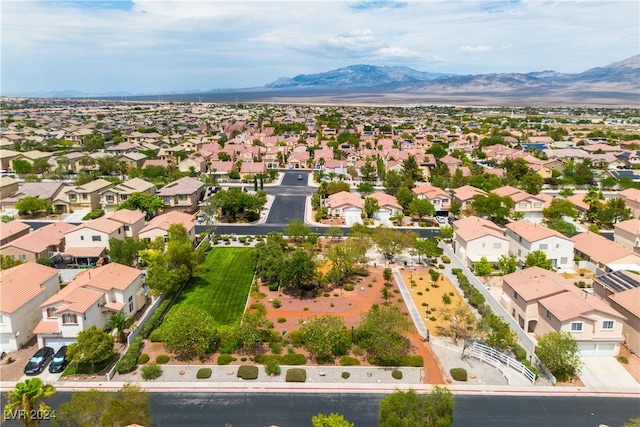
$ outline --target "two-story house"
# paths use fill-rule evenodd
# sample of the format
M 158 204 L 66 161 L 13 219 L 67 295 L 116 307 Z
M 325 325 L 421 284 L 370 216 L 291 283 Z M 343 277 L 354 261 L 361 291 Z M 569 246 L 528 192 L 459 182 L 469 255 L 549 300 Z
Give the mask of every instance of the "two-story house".
M 103 179 L 98 179 L 79 186 L 74 186 L 65 193 L 69 203 L 69 209 L 74 212 L 89 212 L 95 210 L 100 209 L 100 194 L 114 185 L 112 183 Z
M 625 203 L 628 208 L 630 208 L 635 218 L 640 218 L 640 189 L 632 188 L 628 188 L 618 193 L 618 197 L 620 197 Z
M 153 195 L 156 191 L 155 185 L 139 178 L 133 178 L 115 186 L 106 189 L 100 192 L 100 203 L 104 212 L 114 212 L 119 204 L 127 200 L 133 193 L 144 193 Z
M 2 254 L 11 258 L 29 262 L 36 262 L 40 259 L 57 259 L 65 249 L 65 234 L 76 228 L 76 226 L 72 224 L 64 222 L 53 222 L 6 244 L 0 247 Z
M 11 196 L 3 198 L 0 202 L 3 211 L 13 210 L 17 211 L 16 203 L 22 200 L 26 197 L 34 197 L 45 200 L 53 205 L 54 201 L 58 194 L 62 193 L 67 186 L 63 183 L 59 182 L 24 182 L 18 191 Z
M 12 177 L 6 175 L 2 175 L 0 181 L 0 200 L 13 195 L 19 190 L 19 180 Z
M 468 185 L 463 186 L 453 190 L 453 200 L 460 204 L 460 212 L 464 214 L 468 214 L 471 208 L 473 201 L 474 196 L 479 195 L 485 196 L 488 194 L 484 190 Z
M 34 329 L 40 319 L 39 305 L 56 293 L 60 288 L 57 269 L 31 262 L 27 262 L 0 272 L 0 292 L 2 296 L 0 300 L 0 350 L 6 352 L 17 350 L 31 339 L 34 335 Z
M 632 252 L 640 253 L 640 219 L 635 218 L 623 221 L 614 224 L 614 242 L 619 245 Z
M 205 192 L 205 187 L 204 183 L 195 178 L 187 177 L 183 177 L 166 185 L 159 190 L 157 195 L 162 198 L 164 205 L 164 210 L 177 210 L 193 214 L 198 210 L 198 203 L 203 199 Z
M 104 327 L 109 317 L 115 313 L 122 312 L 128 315 L 133 315 L 144 306 L 148 292 L 145 286 L 143 274 L 141 270 L 119 264 L 113 263 L 94 269 L 90 269 L 80 274 L 71 282 L 57 293 L 40 304 L 40 321 L 34 331 L 38 337 L 38 345 L 55 348 L 75 342 L 79 332 L 94 326 L 100 329 Z
M 17 220 L 13 220 L 3 224 L 0 228 L 0 246 L 4 245 L 25 235 L 29 233 L 30 226 L 27 224 Z
M 501 228 L 492 222 L 485 219 L 473 216 L 470 216 L 454 222 L 454 251 L 459 259 L 469 267 L 473 267 L 474 263 L 478 262 L 484 257 L 490 262 L 495 263 L 503 256 L 509 256 L 509 246 L 510 242 Z
M 551 260 L 552 267 L 556 269 L 568 269 L 573 267 L 574 243 L 571 239 L 554 230 L 548 228 L 543 225 L 523 220 L 508 223 L 506 226 L 506 236 L 510 239 L 509 249 L 510 253 L 516 257 L 521 263 L 525 262 L 527 255 L 531 252 L 539 250 L 544 252 L 549 260 Z
M 491 192 L 500 196 L 501 197 L 510 197 L 514 203 L 514 212 L 522 215 L 522 218 L 531 222 L 542 222 L 543 218 L 543 211 L 545 207 L 545 199 L 540 196 L 534 196 L 514 187 L 508 186 L 504 186 L 493 190 Z
M 591 270 L 604 273 L 613 271 L 624 270 L 629 270 L 640 271 L 640 254 L 631 251 L 600 235 L 589 231 L 575 235 L 571 238 L 574 243 L 575 251 L 575 255 L 583 260 L 592 264 Z
M 443 190 L 437 187 L 435 187 L 429 184 L 426 184 L 416 187 L 412 190 L 418 199 L 427 199 L 432 203 L 436 211 L 436 215 L 444 216 L 448 216 L 451 205 L 451 198 L 449 194 Z

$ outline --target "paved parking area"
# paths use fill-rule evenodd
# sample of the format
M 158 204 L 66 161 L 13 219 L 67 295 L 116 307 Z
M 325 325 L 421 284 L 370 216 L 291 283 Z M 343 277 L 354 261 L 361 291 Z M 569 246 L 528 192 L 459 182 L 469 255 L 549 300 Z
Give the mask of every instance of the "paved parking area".
M 586 357 L 580 358 L 583 362 L 582 372 L 580 378 L 586 387 L 601 389 L 609 389 L 613 388 L 617 389 L 628 388 L 636 391 L 640 391 L 640 385 L 620 364 L 614 357 L 610 356 L 606 357 Z

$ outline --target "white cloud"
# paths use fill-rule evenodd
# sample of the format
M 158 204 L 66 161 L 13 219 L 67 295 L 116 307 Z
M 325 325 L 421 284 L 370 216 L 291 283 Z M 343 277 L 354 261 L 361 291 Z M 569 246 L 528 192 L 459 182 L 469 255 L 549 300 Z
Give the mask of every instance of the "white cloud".
M 487 46 L 473 46 L 467 45 L 465 46 L 461 46 L 459 50 L 463 53 L 471 54 L 478 53 L 482 53 L 487 52 L 491 50 L 491 47 Z

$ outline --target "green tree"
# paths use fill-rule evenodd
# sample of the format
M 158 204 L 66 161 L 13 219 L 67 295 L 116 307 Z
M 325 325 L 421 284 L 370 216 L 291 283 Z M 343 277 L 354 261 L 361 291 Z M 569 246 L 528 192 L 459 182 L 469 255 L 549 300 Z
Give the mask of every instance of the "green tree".
M 345 419 L 342 414 L 334 413 L 329 414 L 331 415 L 325 415 L 320 413 L 314 416 L 313 415 L 311 422 L 313 427 L 354 427 L 354 423 L 352 423 Z
M 397 191 L 396 198 L 398 202 L 404 209 L 408 209 L 411 203 L 415 198 L 415 193 L 410 189 L 402 185 Z
M 128 237 L 123 240 L 113 238 L 109 239 L 109 256 L 112 262 L 113 262 L 129 266 L 133 266 L 133 262 L 137 260 L 139 251 L 145 248 L 145 244 L 141 241 L 137 241 L 132 238 Z
M 310 235 L 311 229 L 305 224 L 303 220 L 295 219 L 290 221 L 286 228 L 284 230 L 284 235 L 291 237 L 294 241 L 299 242 L 303 241 Z
M 301 322 L 299 331 L 305 347 L 316 361 L 325 362 L 332 360 L 336 356 L 341 356 L 346 354 L 351 344 L 350 332 L 346 327 L 342 317 L 334 316 L 328 314 L 321 317 L 315 317 Z
M 51 166 L 45 158 L 38 158 L 34 160 L 31 170 L 31 173 L 40 174 L 44 174 L 42 173 L 48 172 Z
M 583 199 L 584 203 L 589 206 L 587 213 L 587 217 L 592 221 L 601 205 L 601 200 L 605 200 L 601 190 L 591 187 Z
M 454 231 L 453 226 L 447 225 L 445 226 L 441 226 L 440 229 L 440 234 L 443 238 L 448 239 L 449 239 L 453 237 L 453 233 Z
M 56 393 L 56 389 L 50 384 L 46 384 L 39 378 L 30 378 L 22 382 L 16 383 L 15 388 L 7 392 L 7 397 L 3 412 L 3 420 L 13 419 L 12 414 L 17 414 L 19 410 L 24 414 L 23 425 L 28 426 L 35 426 L 40 425 L 42 417 L 35 416 L 38 412 L 41 414 L 51 414 L 52 408 L 45 404 L 45 400 L 49 399 Z
M 493 267 L 492 263 L 489 262 L 485 256 L 481 257 L 479 261 L 474 263 L 474 274 L 478 276 L 487 276 L 492 274 L 493 272 Z
M 381 252 L 392 259 L 406 248 L 410 246 L 412 241 L 410 235 L 401 231 L 382 226 L 378 226 L 374 231 L 373 240 Z
M 477 336 L 479 331 L 476 316 L 467 304 L 460 302 L 455 307 L 447 306 L 440 311 L 440 314 L 447 323 L 440 331 L 444 336 L 451 337 L 455 344 L 460 338 L 466 341 Z
M 568 237 L 571 237 L 577 234 L 577 229 L 575 225 L 571 223 L 567 222 L 560 218 L 554 218 L 546 222 L 547 228 L 557 231 L 562 234 Z
M 31 163 L 25 160 L 20 159 L 16 159 L 12 161 L 12 168 L 14 172 L 20 175 L 24 175 L 30 173 L 32 169 L 32 167 Z
M 479 217 L 489 218 L 498 224 L 504 224 L 511 211 L 515 205 L 512 199 L 508 196 L 502 197 L 494 193 L 490 193 L 487 195 L 475 195 L 471 204 L 472 207 Z
M 256 354 L 259 350 L 263 342 L 267 340 L 270 336 L 270 332 L 273 328 L 273 324 L 267 319 L 265 312 L 257 310 L 252 310 L 244 313 L 241 320 L 234 327 L 233 336 L 238 346 L 246 352 L 250 354 Z
M 404 179 L 402 175 L 398 172 L 394 170 L 388 170 L 386 174 L 383 184 L 386 193 L 395 196 L 400 188 L 404 186 L 411 188 L 416 184 L 411 184 L 407 185 L 407 183 Z
M 480 322 L 480 328 L 488 333 L 486 340 L 487 345 L 500 349 L 506 349 L 514 347 L 516 343 L 516 338 L 515 334 L 508 324 L 501 317 L 490 311 L 485 311 Z
M 47 212 L 51 211 L 51 204 L 47 200 L 32 196 L 26 196 L 21 200 L 15 203 L 15 206 L 18 211 L 19 215 L 34 215 L 39 212 Z
M 607 200 L 602 210 L 610 211 L 613 218 L 613 222 L 614 224 L 620 221 L 624 221 L 633 217 L 633 215 L 630 208 L 627 207 L 625 202 L 619 197 L 615 197 Z
M 411 213 L 419 218 L 422 218 L 428 216 L 433 216 L 435 213 L 435 208 L 429 199 L 420 199 L 416 198 L 409 204 L 409 210 Z
M 414 183 L 417 181 L 422 181 L 423 177 L 422 172 L 414 156 L 410 155 L 407 159 L 402 162 L 403 165 L 402 176 L 404 180 L 410 182 Z
M 162 200 L 159 196 L 146 193 L 141 193 L 137 192 L 131 194 L 125 201 L 119 204 L 117 208 L 118 210 L 125 209 L 129 209 L 129 210 L 145 212 L 147 220 L 152 218 L 161 210 L 164 205 Z
M 441 256 L 444 250 L 438 246 L 438 241 L 434 238 L 426 238 L 422 239 L 416 238 L 414 242 L 413 241 L 413 246 L 420 259 L 420 257 L 435 258 Z
M 590 224 L 588 228 L 588 232 L 589 231 L 595 234 L 601 235 L 601 232 L 599 226 L 595 224 Z
M 578 214 L 573 204 L 567 200 L 564 199 L 554 198 L 551 202 L 549 206 L 543 210 L 543 214 L 548 220 L 555 219 L 560 219 L 564 216 L 570 217 L 576 219 Z
M 57 410 L 57 418 L 53 421 L 54 426 L 67 427 L 89 427 L 93 426 L 104 427 L 135 425 L 152 426 L 149 394 L 136 385 L 126 384 L 114 393 L 91 389 L 87 391 L 74 391 L 69 402 L 61 403 Z
M 132 317 L 122 312 L 118 312 L 108 317 L 105 327 L 108 331 L 113 330 L 117 331 L 117 340 L 120 344 L 126 342 L 125 330 L 130 327 L 133 321 Z
M 189 277 L 198 271 L 204 260 L 204 253 L 195 249 L 184 225 L 180 223 L 176 223 L 170 225 L 167 231 L 169 240 L 166 246 L 165 259 L 169 269 L 175 269 L 186 268 Z
M 0 270 L 5 270 L 16 266 L 24 263 L 24 261 L 12 258 L 6 255 L 0 254 Z
M 114 341 L 113 336 L 99 329 L 94 325 L 89 328 L 79 332 L 75 343 L 69 345 L 67 355 L 70 361 L 79 365 L 91 365 L 91 372 L 95 372 L 95 366 L 107 361 L 114 355 Z
M 310 252 L 301 248 L 297 248 L 284 262 L 280 274 L 280 284 L 286 288 L 292 288 L 304 290 L 309 290 L 315 287 L 317 276 L 317 263 Z
M 272 282 L 279 283 L 281 273 L 284 267 L 285 254 L 289 249 L 288 243 L 284 239 L 281 233 L 270 232 L 267 236 L 267 240 L 257 243 L 252 253 L 252 256 L 256 263 L 256 273 L 263 282 Z
M 364 209 L 365 213 L 368 218 L 372 218 L 374 216 L 375 212 L 379 211 L 380 208 L 378 204 L 378 200 L 374 198 L 368 196 L 365 200 Z
M 537 173 L 533 171 L 530 171 L 522 177 L 518 185 L 522 190 L 530 194 L 535 195 L 539 194 L 542 189 L 544 183 L 544 179 Z
M 536 250 L 528 253 L 525 259 L 525 268 L 528 268 L 536 266 L 548 270 L 552 270 L 552 260 L 548 259 L 545 252 L 541 250 Z
M 376 181 L 377 175 L 376 169 L 368 159 L 360 169 L 360 172 L 362 179 L 365 183 L 370 183 Z
M 446 387 L 435 386 L 430 393 L 418 393 L 412 389 L 405 392 L 399 390 L 381 399 L 379 410 L 379 427 L 446 427 L 452 425 L 455 402 L 451 393 Z
M 373 305 L 372 308 L 363 315 L 357 328 L 356 335 L 356 340 L 359 346 L 367 351 L 370 356 L 376 356 L 383 360 L 388 360 L 403 354 L 406 354 L 410 347 L 410 343 L 405 334 L 409 329 L 411 324 L 405 315 L 395 306 L 383 306 Z
M 213 317 L 203 310 L 197 307 L 191 306 L 178 306 L 176 310 L 171 310 L 161 326 L 162 335 L 166 348 L 182 360 L 191 360 L 195 358 L 202 358 L 208 353 L 214 350 L 217 339 L 217 330 Z
M 518 262 L 516 258 L 512 255 L 501 255 L 497 263 L 497 266 L 500 271 L 501 275 L 505 275 L 513 273 L 517 270 Z
M 372 183 L 367 182 L 363 182 L 358 185 L 357 190 L 361 195 L 366 196 L 371 194 L 375 192 L 375 188 Z
M 540 360 L 559 381 L 565 381 L 578 376 L 581 370 L 582 364 L 577 342 L 569 332 L 561 331 L 554 331 L 543 335 L 539 340 L 535 352 Z
M 327 237 L 331 238 L 331 240 L 335 240 L 334 239 L 343 237 L 344 233 L 342 229 L 340 227 L 333 225 L 335 226 L 331 226 L 325 231 L 324 236 Z

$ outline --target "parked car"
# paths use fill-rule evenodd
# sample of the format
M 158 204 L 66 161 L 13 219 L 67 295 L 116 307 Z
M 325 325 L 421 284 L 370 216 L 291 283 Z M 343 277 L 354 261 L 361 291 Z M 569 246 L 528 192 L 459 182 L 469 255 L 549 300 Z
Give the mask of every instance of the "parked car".
M 303 177 L 300 173 L 297 178 L 298 180 L 302 180 L 303 178 Z
M 446 225 L 447 223 L 447 218 L 443 216 L 438 216 L 437 215 L 436 220 L 440 225 Z
M 49 372 L 54 373 L 59 373 L 63 371 L 66 367 L 68 365 L 68 361 L 66 357 L 67 346 L 62 346 L 56 353 L 53 358 L 49 366 Z
M 27 375 L 35 375 L 41 373 L 47 365 L 51 360 L 54 354 L 54 350 L 49 347 L 42 347 L 36 351 L 27 364 L 24 369 L 24 373 Z

